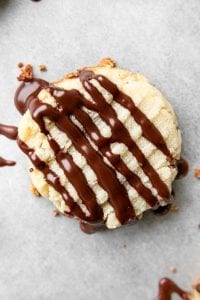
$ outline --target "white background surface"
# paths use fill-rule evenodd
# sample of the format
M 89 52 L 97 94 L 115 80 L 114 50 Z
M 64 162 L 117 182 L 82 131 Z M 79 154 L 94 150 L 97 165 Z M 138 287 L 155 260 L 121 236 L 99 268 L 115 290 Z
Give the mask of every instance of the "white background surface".
M 0 300 L 55 299 L 105 299 L 156 300 L 158 279 L 169 275 L 188 290 L 193 279 L 200 274 L 200 233 L 197 226 L 200 221 L 200 182 L 193 177 L 193 169 L 200 166 L 200 126 L 199 122 L 200 106 L 200 70 L 199 66 L 200 52 L 200 0 L 81 0 L 43 0 L 39 3 L 28 0 L 0 0 L 0 123 L 17 124 L 20 118 L 13 105 L 13 96 L 17 83 L 15 79 L 17 72 L 16 64 L 20 61 L 36 65 L 43 63 L 47 65 L 49 71 L 45 74 L 35 73 L 52 81 L 81 66 L 96 64 L 102 57 L 111 56 L 124 68 L 143 73 L 165 94 L 172 103 L 177 113 L 182 131 L 184 143 L 184 155 L 190 162 L 190 172 L 187 178 L 175 183 L 176 201 L 180 206 L 179 213 L 171 213 L 163 217 L 157 217 L 148 213 L 140 223 L 131 227 L 125 227 L 118 230 L 99 233 L 89 236 L 81 232 L 77 222 L 63 217 L 54 218 L 50 215 L 53 209 L 51 204 L 40 198 L 34 198 L 28 191 L 29 180 L 26 170 L 28 161 L 17 148 L 14 142 L 0 138 L 0 155 L 18 161 L 16 168 L 0 168 Z M 172 265 L 177 267 L 177 274 L 171 274 L 169 269 Z

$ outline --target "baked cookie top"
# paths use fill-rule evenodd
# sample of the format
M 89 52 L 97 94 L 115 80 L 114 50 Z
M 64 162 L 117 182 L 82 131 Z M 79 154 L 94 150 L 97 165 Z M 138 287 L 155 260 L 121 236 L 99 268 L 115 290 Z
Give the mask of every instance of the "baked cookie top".
M 180 158 L 181 148 L 181 135 L 178 126 L 176 116 L 170 104 L 160 92 L 142 75 L 118 68 L 112 60 L 104 59 L 99 66 L 84 68 L 68 75 L 57 81 L 50 84 L 37 79 L 22 84 L 16 94 L 16 100 L 21 106 L 21 110 L 26 110 L 22 106 L 26 105 L 27 110 L 24 114 L 19 125 L 19 144 L 23 151 L 29 156 L 31 163 L 31 170 L 30 174 L 33 184 L 41 195 L 53 202 L 59 211 L 87 222 L 103 222 L 109 228 L 115 228 L 141 217 L 144 211 L 168 204 L 171 199 L 172 183 L 177 175 L 177 162 Z

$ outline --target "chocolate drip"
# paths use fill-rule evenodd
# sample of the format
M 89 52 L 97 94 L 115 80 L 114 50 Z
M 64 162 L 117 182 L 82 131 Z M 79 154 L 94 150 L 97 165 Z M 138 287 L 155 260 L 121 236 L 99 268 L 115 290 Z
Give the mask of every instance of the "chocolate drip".
M 13 166 L 17 163 L 14 161 L 7 160 L 1 157 L 0 158 L 0 167 L 9 166 Z
M 188 293 L 184 291 L 180 288 L 171 280 L 167 278 L 164 278 L 160 280 L 159 285 L 159 291 L 158 300 L 170 300 L 173 293 L 175 293 L 181 297 L 181 299 L 188 300 L 189 300 L 188 295 Z
M 31 101 L 32 100 L 37 97 L 39 93 L 43 88 L 48 86 L 49 84 L 45 80 L 35 78 L 30 81 L 26 82 L 22 82 L 20 86 L 18 88 L 15 94 L 14 102 L 16 107 L 21 114 L 24 114 L 28 108 Z
M 3 135 L 8 138 L 14 140 L 16 140 L 18 132 L 18 131 L 17 127 L 13 126 L 6 125 L 4 124 L 0 124 L 0 135 Z
M 63 186 L 62 186 L 58 177 L 49 167 L 36 156 L 33 149 L 29 149 L 21 140 L 17 142 L 22 149 L 29 157 L 32 162 L 44 175 L 46 181 L 59 192 L 70 209 L 70 215 L 75 216 L 87 222 L 81 223 L 81 228 L 85 231 L 93 231 L 100 228 L 95 224 L 102 224 L 103 213 L 101 208 L 97 201 L 95 194 L 88 184 L 83 172 L 75 163 L 69 153 L 64 153 L 46 128 L 43 118 L 46 117 L 54 122 L 58 128 L 66 134 L 71 141 L 76 150 L 84 156 L 88 164 L 96 174 L 98 183 L 108 194 L 108 200 L 114 208 L 117 217 L 121 224 L 127 223 L 131 220 L 136 218 L 134 209 L 129 199 L 125 187 L 120 183 L 114 170 L 104 162 L 103 157 L 105 157 L 115 169 L 123 175 L 131 186 L 142 196 L 151 207 L 155 208 L 158 203 L 158 199 L 152 193 L 142 182 L 139 176 L 130 170 L 119 155 L 113 154 L 111 150 L 111 144 L 116 142 L 125 144 L 129 150 L 137 160 L 140 166 L 148 177 L 160 196 L 166 200 L 170 199 L 171 195 L 166 185 L 161 179 L 137 145 L 132 139 L 127 129 L 118 118 L 116 113 L 112 106 L 108 104 L 102 95 L 98 90 L 89 80 L 93 78 L 97 80 L 105 89 L 113 95 L 114 100 L 129 110 L 135 120 L 142 127 L 142 135 L 152 143 L 167 156 L 171 159 L 171 154 L 167 147 L 161 134 L 146 116 L 136 107 L 131 98 L 119 91 L 116 85 L 102 75 L 95 76 L 92 71 L 81 71 L 79 76 L 83 86 L 93 99 L 93 102 L 87 100 L 78 90 L 67 90 L 50 85 L 45 81 L 38 79 L 34 79 L 30 82 L 23 82 L 16 92 L 15 99 L 15 103 L 18 110 L 23 114 L 28 108 L 32 117 L 46 136 L 53 151 L 57 162 L 64 172 L 68 179 L 75 188 L 82 202 L 86 207 L 89 213 L 88 217 L 71 197 Z M 110 127 L 113 135 L 109 138 L 103 137 L 100 131 L 91 118 L 81 107 L 97 112 L 100 116 Z M 57 103 L 57 107 L 55 108 L 48 104 L 40 101 L 37 97 L 38 93 L 44 88 L 53 96 Z M 72 114 L 84 128 L 84 132 L 76 125 L 71 121 Z M 92 140 L 99 150 L 95 150 L 88 140 Z
M 101 231 L 106 230 L 106 227 L 104 223 L 102 222 L 97 223 L 93 223 L 83 222 L 81 220 L 80 224 L 80 228 L 83 232 L 88 234 L 92 234 L 98 231 Z
M 177 161 L 177 165 L 178 173 L 176 177 L 176 179 L 178 179 L 182 178 L 186 176 L 189 170 L 189 166 L 187 161 L 185 159 L 181 158 L 179 158 L 181 159 Z
M 16 140 L 18 132 L 17 127 L 13 126 L 6 125 L 4 124 L 0 124 L 0 135 L 3 135 L 8 138 L 14 140 Z M 7 160 L 1 157 L 0 158 L 0 167 L 9 166 L 13 166 L 17 163 L 15 161 Z
M 161 206 L 160 206 L 156 209 L 152 210 L 152 211 L 155 215 L 159 215 L 160 216 L 165 215 L 170 211 L 171 205 L 172 204 L 167 204 L 169 205 Z

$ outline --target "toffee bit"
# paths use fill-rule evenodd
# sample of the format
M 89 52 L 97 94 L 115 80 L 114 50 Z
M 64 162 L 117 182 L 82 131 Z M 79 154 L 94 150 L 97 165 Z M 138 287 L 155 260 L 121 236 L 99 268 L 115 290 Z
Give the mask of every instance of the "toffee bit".
M 46 65 L 42 64 L 41 65 L 40 63 L 39 68 L 41 72 L 46 72 L 47 70 L 47 69 Z
M 26 65 L 20 69 L 21 71 L 20 75 L 17 77 L 18 81 L 31 81 L 33 78 L 33 69 L 32 65 L 28 64 Z
M 170 207 L 170 211 L 172 212 L 176 212 L 179 211 L 179 206 L 178 206 L 174 204 L 173 203 Z
M 200 179 L 200 169 L 195 169 L 194 172 L 195 177 Z
M 31 182 L 30 188 L 29 188 L 31 192 L 34 196 L 38 197 L 42 196 L 40 194 L 33 184 Z
M 116 66 L 116 62 L 111 58 L 108 57 L 104 58 L 99 62 L 97 66 L 102 67 L 106 66 L 115 67 Z
M 58 210 L 53 210 L 52 212 L 52 216 L 55 217 L 59 216 L 60 214 Z

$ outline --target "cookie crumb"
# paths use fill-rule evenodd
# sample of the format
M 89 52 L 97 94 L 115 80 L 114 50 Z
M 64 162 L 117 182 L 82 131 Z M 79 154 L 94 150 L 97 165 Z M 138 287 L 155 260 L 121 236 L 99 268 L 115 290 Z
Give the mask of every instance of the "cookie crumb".
M 200 169 L 195 169 L 194 172 L 195 177 L 200 179 Z
M 198 278 L 197 279 L 193 284 L 192 286 L 193 288 L 194 289 L 198 291 L 200 294 L 200 277 Z
M 100 67 L 106 67 L 104 66 L 115 67 L 116 66 L 116 62 L 111 58 L 107 57 L 105 58 L 104 58 L 99 62 L 97 66 Z
M 29 172 L 33 172 L 33 168 L 31 168 L 30 167 Z
M 66 79 L 70 79 L 78 77 L 78 72 L 72 72 L 70 73 L 65 76 Z
M 21 71 L 20 75 L 17 77 L 18 81 L 31 81 L 33 78 L 33 68 L 31 64 L 28 64 L 26 65 L 20 69 Z
M 19 68 L 21 68 L 25 65 L 21 62 L 18 62 L 17 67 Z
M 40 194 L 33 184 L 31 182 L 30 188 L 29 188 L 32 194 L 37 197 L 40 197 Z
M 45 72 L 47 71 L 47 69 L 46 65 L 42 64 L 40 64 L 39 67 L 40 71 Z
M 169 270 L 171 271 L 169 272 L 176 273 L 177 272 L 177 268 L 173 266 L 172 267 L 171 266 Z
M 60 214 L 58 210 L 53 210 L 52 212 L 52 216 L 55 217 L 59 216 Z
M 170 211 L 175 212 L 179 211 L 179 206 L 178 206 L 174 204 L 173 203 L 170 207 Z
M 127 248 L 127 245 L 125 244 L 124 243 L 123 248 Z

